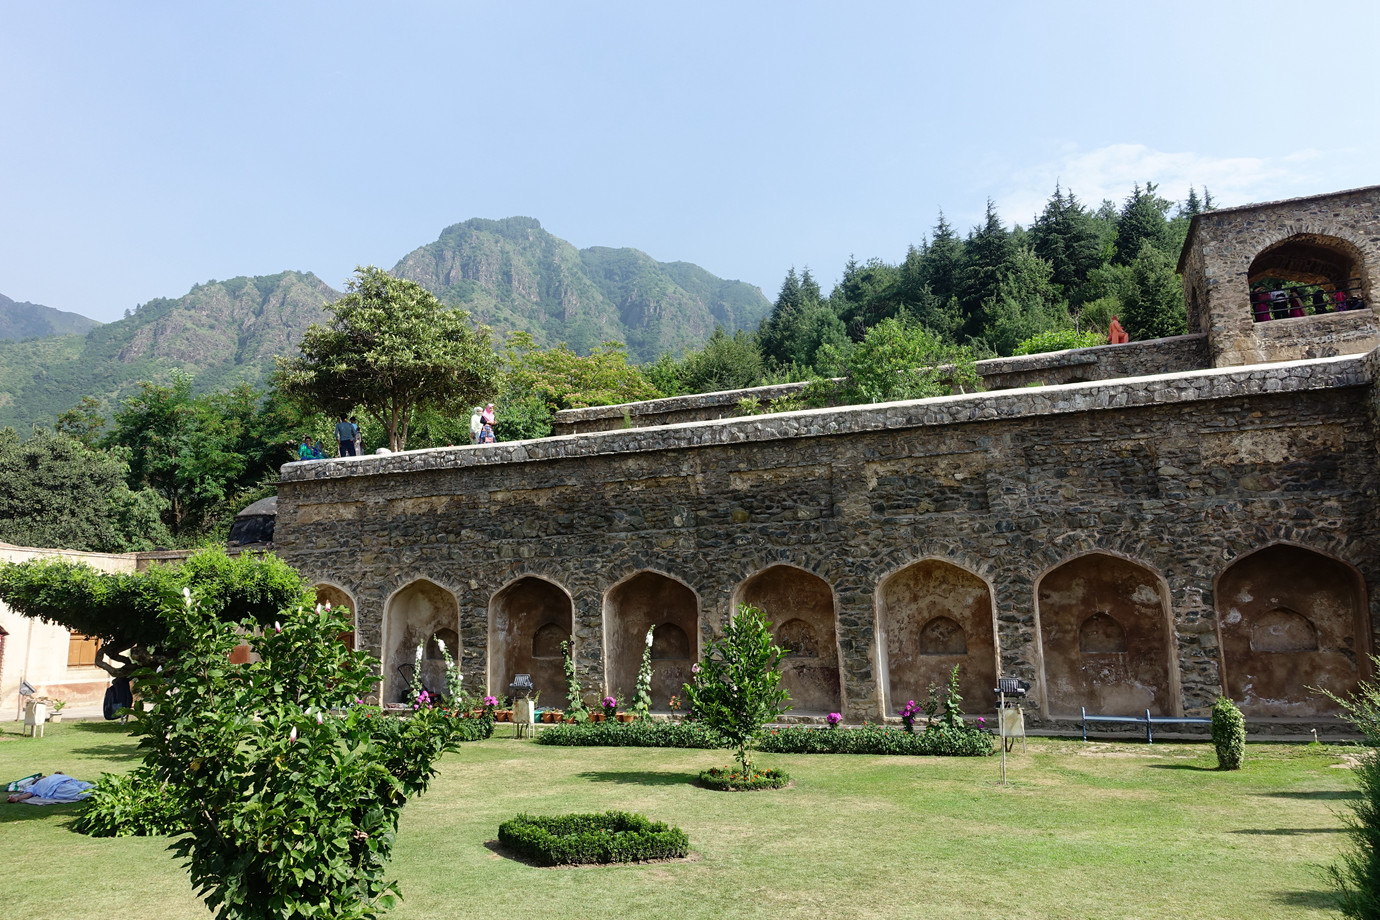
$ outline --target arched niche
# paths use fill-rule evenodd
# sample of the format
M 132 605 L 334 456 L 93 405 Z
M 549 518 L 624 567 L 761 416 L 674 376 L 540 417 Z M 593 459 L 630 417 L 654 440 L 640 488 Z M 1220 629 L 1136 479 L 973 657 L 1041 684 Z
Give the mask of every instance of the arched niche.
M 1224 689 L 1247 715 L 1258 717 L 1304 717 L 1337 713 L 1336 705 L 1310 688 L 1324 689 L 1346 698 L 1366 674 L 1370 645 L 1364 588 L 1357 572 L 1348 565 L 1314 550 L 1278 543 L 1238 559 L 1220 574 L 1215 592 Z
M 796 566 L 774 565 L 746 579 L 735 592 L 734 608 L 743 603 L 759 608 L 772 625 L 775 642 L 788 652 L 781 662 L 782 684 L 790 695 L 789 704 L 794 711 L 805 713 L 826 713 L 842 710 L 842 700 L 835 610 L 832 589 L 823 579 Z
M 1084 655 L 1113 654 L 1127 654 L 1128 648 L 1125 628 L 1107 612 L 1098 612 L 1085 619 L 1079 629 L 1079 651 Z
M 1172 670 L 1172 635 L 1166 593 L 1161 579 L 1147 567 L 1108 554 L 1094 553 L 1067 561 L 1044 575 L 1036 586 L 1039 633 L 1044 669 L 1044 694 L 1049 713 L 1056 717 L 1077 717 L 1084 706 L 1091 713 L 1117 715 L 1151 714 L 1166 716 L 1179 714 L 1177 672 Z
M 342 632 L 339 638 L 353 651 L 356 647 L 356 636 L 355 625 L 357 621 L 354 601 L 344 590 L 334 585 L 324 583 L 315 585 L 316 602 L 320 605 L 328 604 L 334 609 L 344 608 L 348 610 L 351 626 L 349 630 Z
M 888 715 L 896 713 L 910 699 L 924 701 L 930 686 L 944 687 L 954 666 L 959 666 L 959 689 L 970 712 L 983 708 L 992 698 L 998 669 L 991 590 L 982 577 L 944 560 L 930 559 L 914 563 L 885 578 L 878 590 L 879 643 Z
M 1321 234 L 1300 233 L 1268 246 L 1252 260 L 1247 277 L 1251 292 L 1253 318 L 1257 321 L 1296 315 L 1289 310 L 1294 301 L 1272 302 L 1268 299 L 1270 291 L 1284 291 L 1286 295 L 1297 295 L 1305 315 L 1337 312 L 1347 302 L 1359 298 L 1364 303 L 1364 259 L 1359 249 L 1349 241 Z M 1335 299 L 1338 292 L 1342 294 L 1342 304 Z
M 489 634 L 491 693 L 502 698 L 518 673 L 530 674 L 535 688 L 540 692 L 540 704 L 560 707 L 565 695 L 565 681 L 561 643 L 570 639 L 573 622 L 573 605 L 570 597 L 559 585 L 539 577 L 527 576 L 518 579 L 496 593 L 490 601 Z
M 607 593 L 604 606 L 604 630 L 606 658 L 606 688 L 631 703 L 635 691 L 648 629 L 653 627 L 651 695 L 653 708 L 668 709 L 670 696 L 679 694 L 691 675 L 690 669 L 698 658 L 698 648 L 692 637 L 698 637 L 698 599 L 690 588 L 678 580 L 656 572 L 644 571 L 635 574 L 616 585 Z
M 434 658 L 426 653 L 426 647 L 433 644 L 433 636 L 447 634 L 458 639 L 449 652 L 458 664 L 461 654 L 458 641 L 459 613 L 458 602 L 452 593 L 429 580 L 421 579 L 408 585 L 393 595 L 386 604 L 384 620 L 384 655 L 383 692 L 385 701 L 395 703 L 406 702 L 417 661 L 417 648 L 424 648 L 421 662 L 423 687 L 430 693 L 442 693 L 445 688 L 445 665 L 438 648 Z

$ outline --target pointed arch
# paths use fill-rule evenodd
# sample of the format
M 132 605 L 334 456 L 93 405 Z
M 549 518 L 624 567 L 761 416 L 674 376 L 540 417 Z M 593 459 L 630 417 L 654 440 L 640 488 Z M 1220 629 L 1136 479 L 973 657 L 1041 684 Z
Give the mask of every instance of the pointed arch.
M 909 699 L 923 699 L 931 685 L 943 687 L 954 667 L 958 665 L 960 692 L 973 708 L 990 699 L 999 672 L 992 589 L 985 578 L 947 558 L 927 557 L 907 564 L 881 579 L 876 594 L 879 661 L 887 715 L 894 715 Z
M 843 704 L 835 599 L 831 586 L 822 578 L 798 566 L 781 563 L 767 567 L 745 579 L 735 590 L 733 608 L 747 604 L 763 610 L 767 620 L 772 623 L 775 642 L 788 651 L 782 662 L 783 685 L 790 694 L 790 705 L 795 712 L 820 714 L 842 710 Z
M 1219 574 L 1215 588 L 1218 635 L 1224 690 L 1247 715 L 1255 717 L 1304 717 L 1337 713 L 1336 704 L 1312 688 L 1327 690 L 1341 697 L 1349 696 L 1367 674 L 1371 644 L 1364 583 L 1358 571 L 1347 563 L 1313 549 L 1289 543 L 1274 543 L 1237 558 Z
M 385 606 L 384 620 L 382 701 L 392 703 L 405 702 L 414 672 L 419 665 L 416 653 L 419 646 L 424 649 L 420 663 L 423 687 L 433 694 L 445 689 L 445 665 L 438 652 L 436 659 L 426 657 L 425 646 L 431 643 L 432 637 L 445 631 L 456 638 L 456 646 L 449 651 L 457 663 L 463 653 L 458 641 L 459 629 L 459 606 L 455 594 L 429 579 L 419 578 L 398 589 L 388 599 Z
M 358 620 L 355 603 L 351 595 L 344 588 L 329 582 L 322 581 L 316 583 L 314 587 L 317 604 L 330 604 L 333 609 L 343 607 L 348 610 L 351 626 L 349 630 L 341 634 L 339 638 L 353 651 L 357 646 L 357 640 Z
M 1182 713 L 1172 627 L 1167 585 L 1158 573 L 1142 564 L 1109 552 L 1097 551 L 1065 560 L 1042 575 L 1036 582 L 1036 610 L 1038 646 L 1043 668 L 1042 695 L 1047 712 L 1054 717 L 1076 717 L 1082 707 L 1095 714 L 1151 713 L 1171 717 Z
M 501 698 L 519 673 L 529 674 L 543 702 L 558 705 L 566 690 L 561 643 L 571 638 L 574 619 L 573 601 L 568 591 L 556 582 L 538 575 L 524 575 L 511 581 L 492 596 L 489 605 L 489 691 Z
M 690 679 L 692 667 L 698 657 L 699 599 L 695 591 L 678 578 L 656 571 L 644 569 L 633 573 L 615 584 L 604 595 L 605 688 L 629 700 L 635 690 L 648 630 L 654 627 L 651 692 L 653 708 L 667 709 L 671 695 L 679 694 L 684 683 Z M 684 645 L 678 647 L 668 626 L 680 631 L 685 637 Z M 657 632 L 667 628 L 665 643 L 658 647 Z M 668 657 L 657 657 L 658 650 Z

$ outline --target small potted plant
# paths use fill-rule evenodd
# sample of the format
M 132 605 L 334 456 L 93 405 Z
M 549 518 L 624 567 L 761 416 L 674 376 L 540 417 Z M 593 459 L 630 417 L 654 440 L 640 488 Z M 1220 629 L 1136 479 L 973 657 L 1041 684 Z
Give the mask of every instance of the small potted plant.
M 598 713 L 599 719 L 613 721 L 616 717 L 618 705 L 618 700 L 616 696 L 610 695 L 606 695 L 601 701 L 602 712 Z
M 63 721 L 63 716 L 62 711 L 66 705 L 66 701 L 61 699 L 51 699 L 49 702 L 49 712 L 48 721 L 54 723 L 59 723 Z
M 842 720 L 841 714 L 836 712 L 832 712 L 827 715 L 826 720 L 829 727 L 833 729 L 837 729 Z
M 682 701 L 678 695 L 673 694 L 670 698 L 668 704 L 671 711 L 671 721 L 680 721 L 680 711 L 682 708 Z

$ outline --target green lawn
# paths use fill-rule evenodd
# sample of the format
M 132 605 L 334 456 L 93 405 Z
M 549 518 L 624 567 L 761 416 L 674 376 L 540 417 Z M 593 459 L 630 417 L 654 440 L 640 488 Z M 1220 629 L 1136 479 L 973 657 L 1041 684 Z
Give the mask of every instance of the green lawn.
M 998 760 L 852 756 L 763 756 L 762 763 L 788 769 L 796 783 L 784 791 L 731 794 L 706 791 L 689 782 L 701 768 L 729 763 L 727 752 L 545 747 L 504 737 L 469 746 L 445 759 L 431 792 L 406 808 L 392 865 L 405 899 L 395 918 L 513 918 L 519 920 L 754 918 L 1251 918 L 1332 916 L 1321 870 L 1345 845 L 1339 814 L 1355 793 L 1342 749 L 1252 745 L 1242 773 L 1218 774 L 1208 745 L 1101 744 L 1032 739 L 1029 755 L 1014 754 L 1008 764 L 1013 786 L 998 786 Z M 9 868 L 0 881 L 2 916 L 26 920 L 166 920 L 208 916 L 160 839 L 88 839 L 68 829 L 75 807 L 0 806 L 0 845 Z M 637 811 L 684 828 L 695 852 L 690 862 L 605 868 L 539 869 L 504 858 L 490 848 L 500 822 L 522 810 L 536 814 L 610 809 Z M 0 779 L 59 769 L 82 778 L 132 767 L 134 744 L 115 724 L 81 723 L 50 726 L 46 739 L 23 739 L 12 722 L 0 734 Z

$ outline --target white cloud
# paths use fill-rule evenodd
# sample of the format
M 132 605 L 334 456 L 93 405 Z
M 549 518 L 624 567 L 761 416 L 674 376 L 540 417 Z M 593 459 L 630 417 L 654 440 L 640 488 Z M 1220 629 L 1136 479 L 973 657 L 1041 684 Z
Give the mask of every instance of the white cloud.
M 1039 166 L 1014 172 L 996 199 L 1004 221 L 1026 225 L 1041 211 L 1057 184 L 1073 192 L 1084 205 L 1095 208 L 1105 198 L 1121 204 L 1136 183 L 1155 182 L 1162 197 L 1181 202 L 1193 185 L 1201 196 L 1205 186 L 1220 207 L 1335 190 L 1313 187 L 1305 166 L 1325 156 L 1317 150 L 1306 149 L 1269 156 L 1214 157 L 1191 152 L 1164 152 L 1139 144 L 1114 144 L 1088 151 L 1072 150 Z

